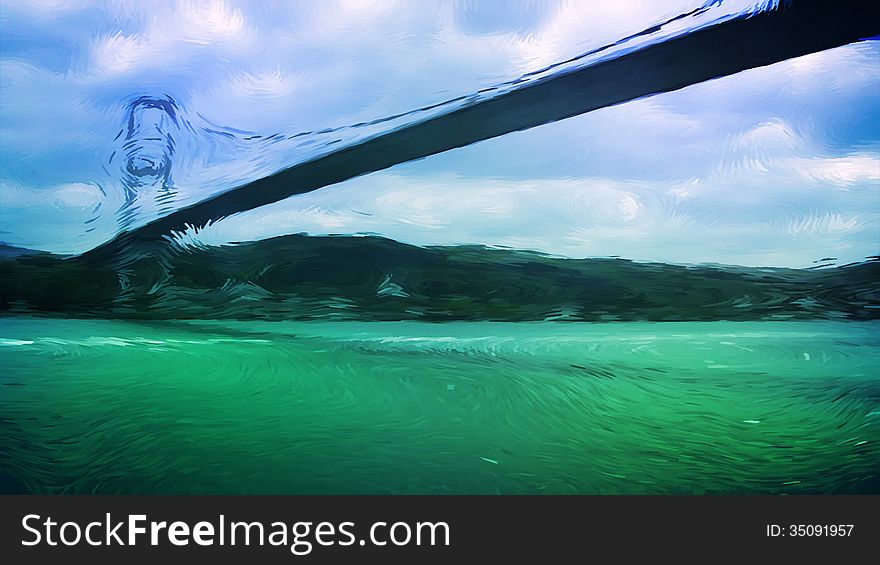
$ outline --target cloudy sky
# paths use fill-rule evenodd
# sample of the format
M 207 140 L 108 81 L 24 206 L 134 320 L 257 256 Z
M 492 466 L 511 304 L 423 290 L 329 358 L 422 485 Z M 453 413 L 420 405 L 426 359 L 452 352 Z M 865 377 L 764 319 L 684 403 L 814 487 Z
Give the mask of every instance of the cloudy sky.
M 139 96 L 169 96 L 177 102 L 182 121 L 171 166 L 176 205 L 192 202 L 290 165 L 321 151 L 328 134 L 350 142 L 359 134 L 345 129 L 271 144 L 258 139 L 347 126 L 475 92 L 623 37 L 703 4 L 688 0 L 395 2 L 383 0 L 307 2 L 80 2 L 65 0 L 3 1 L 0 23 L 0 241 L 65 253 L 81 252 L 113 236 L 124 197 L 112 156 L 119 153 L 128 104 Z M 523 248 L 572 257 L 616 256 L 653 261 L 805 267 L 824 257 L 836 257 L 841 264 L 880 252 L 880 41 L 868 41 L 761 68 L 505 136 L 362 177 L 219 221 L 193 237 L 211 245 L 289 234 L 377 234 L 414 244 L 478 244 Z M 725 0 L 689 26 L 757 8 L 754 2 Z M 139 222 L 159 213 L 144 195 Z

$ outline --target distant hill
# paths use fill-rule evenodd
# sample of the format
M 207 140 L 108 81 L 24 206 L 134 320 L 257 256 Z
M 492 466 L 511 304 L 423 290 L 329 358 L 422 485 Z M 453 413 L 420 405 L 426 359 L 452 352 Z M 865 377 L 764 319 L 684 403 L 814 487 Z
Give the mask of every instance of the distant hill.
M 487 320 L 510 321 L 555 319 L 577 321 L 647 320 L 737 320 L 807 318 L 876 319 L 880 314 L 880 260 L 813 270 L 711 266 L 684 266 L 611 259 L 576 260 L 550 257 L 538 253 L 471 246 L 421 248 L 378 237 L 312 237 L 292 235 L 255 242 L 221 247 L 183 249 L 166 243 L 152 249 L 130 249 L 112 256 L 63 257 L 41 252 L 0 252 L 0 310 L 4 313 L 30 313 L 147 319 L 178 318 L 420 320 Z
M 26 248 L 17 247 L 0 242 L 0 258 L 10 258 L 25 255 L 30 255 L 44 253 L 44 252 L 39 251 Z

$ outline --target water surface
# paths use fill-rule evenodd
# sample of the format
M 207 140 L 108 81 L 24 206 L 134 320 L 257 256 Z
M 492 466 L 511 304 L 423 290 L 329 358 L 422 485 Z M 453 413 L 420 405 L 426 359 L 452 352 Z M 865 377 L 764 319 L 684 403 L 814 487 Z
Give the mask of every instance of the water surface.
M 49 493 L 860 493 L 880 491 L 879 322 L 867 321 L 557 323 L 553 322 L 388 322 L 148 321 L 55 319 L 22 316 L 0 319 L 0 467 L 5 491 Z

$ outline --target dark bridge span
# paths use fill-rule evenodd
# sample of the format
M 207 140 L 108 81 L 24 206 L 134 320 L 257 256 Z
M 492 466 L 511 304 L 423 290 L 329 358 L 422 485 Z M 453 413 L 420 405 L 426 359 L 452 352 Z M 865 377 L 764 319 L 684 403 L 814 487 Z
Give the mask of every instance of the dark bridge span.
M 880 34 L 880 3 L 875 0 L 782 0 L 780 8 L 746 17 L 730 20 L 569 72 L 562 72 L 527 84 L 522 87 L 383 134 L 296 165 L 272 175 L 183 208 L 115 238 L 84 255 L 98 258 L 136 241 L 155 241 L 189 226 L 199 227 L 221 218 L 393 166 L 516 131 L 523 130 L 653 94 L 673 91 L 693 84 L 810 53 L 837 47 Z

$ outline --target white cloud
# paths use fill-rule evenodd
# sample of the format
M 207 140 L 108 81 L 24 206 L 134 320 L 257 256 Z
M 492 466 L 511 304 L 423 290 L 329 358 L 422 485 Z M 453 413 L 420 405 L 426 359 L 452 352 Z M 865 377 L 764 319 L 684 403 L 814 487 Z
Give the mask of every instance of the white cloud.
M 821 158 L 808 158 L 794 157 L 786 160 L 783 165 L 793 174 L 799 175 L 806 179 L 845 189 L 860 184 L 872 185 L 880 190 L 880 153 L 870 154 L 862 153 L 843 157 Z
M 812 214 L 790 218 L 780 223 L 780 229 L 789 236 L 798 237 L 809 235 L 829 236 L 841 233 L 851 233 L 862 227 L 858 215 L 846 216 L 836 213 Z
M 98 187 L 94 185 L 82 183 L 71 183 L 57 188 L 52 193 L 53 202 L 61 209 L 75 208 L 82 210 L 91 210 L 102 203 L 103 195 Z
M 228 87 L 234 95 L 243 98 L 261 99 L 266 98 L 276 98 L 288 96 L 296 89 L 296 81 L 295 77 L 276 66 L 274 70 L 258 72 L 246 72 L 234 75 Z
M 114 34 L 97 40 L 92 48 L 93 67 L 98 73 L 116 74 L 128 72 L 142 64 L 150 53 L 150 49 L 147 42 L 135 36 L 126 36 L 119 33 Z
M 234 49 L 240 49 L 251 40 L 250 32 L 240 9 L 231 9 L 221 0 L 210 0 L 197 2 L 182 2 L 165 9 L 161 6 L 151 10 L 148 3 L 139 7 L 147 12 L 141 14 L 148 22 L 144 28 L 127 35 L 117 31 L 97 38 L 92 43 L 90 51 L 90 61 L 82 78 L 86 80 L 106 80 L 122 74 L 137 72 L 162 72 L 170 67 L 187 67 L 195 71 L 198 60 L 206 55 L 220 56 Z
M 855 200 L 817 178 L 792 177 L 786 159 L 768 163 L 770 171 L 744 169 L 724 176 L 683 183 L 648 183 L 599 178 L 506 180 L 452 175 L 406 176 L 390 172 L 374 174 L 226 219 L 203 230 L 195 239 L 208 244 L 224 244 L 230 241 L 256 240 L 288 233 L 307 233 L 312 235 L 377 233 L 408 243 L 419 245 L 481 244 L 491 246 L 510 246 L 570 257 L 611 256 L 676 263 L 702 262 L 806 267 L 822 256 L 836 256 L 843 262 L 861 260 L 876 247 L 880 218 L 863 211 L 866 204 L 880 210 L 880 194 L 869 184 L 859 185 L 862 196 Z M 682 199 L 682 191 L 696 191 Z M 707 215 L 706 206 L 716 211 Z

